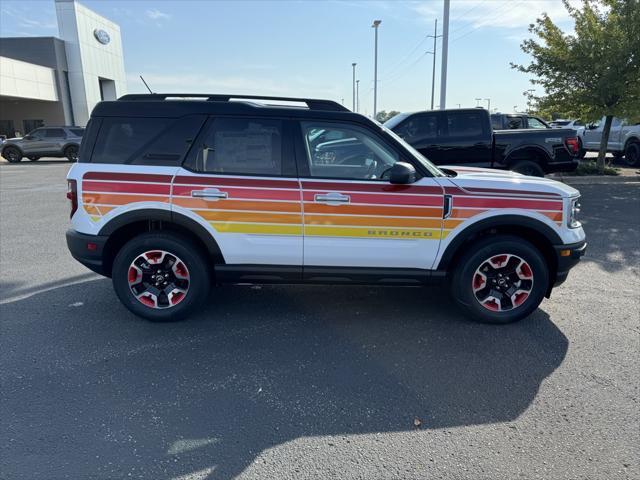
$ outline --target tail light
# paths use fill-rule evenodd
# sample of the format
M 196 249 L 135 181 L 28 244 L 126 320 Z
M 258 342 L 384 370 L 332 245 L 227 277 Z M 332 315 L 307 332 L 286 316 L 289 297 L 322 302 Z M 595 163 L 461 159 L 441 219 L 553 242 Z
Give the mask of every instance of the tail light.
M 577 137 L 569 137 L 565 139 L 565 144 L 568 149 L 572 154 L 577 155 L 579 152 L 580 147 L 579 145 L 579 141 Z
M 78 207 L 77 186 L 77 180 L 68 180 L 68 188 L 66 196 L 69 200 L 71 205 L 70 218 L 72 218 Z

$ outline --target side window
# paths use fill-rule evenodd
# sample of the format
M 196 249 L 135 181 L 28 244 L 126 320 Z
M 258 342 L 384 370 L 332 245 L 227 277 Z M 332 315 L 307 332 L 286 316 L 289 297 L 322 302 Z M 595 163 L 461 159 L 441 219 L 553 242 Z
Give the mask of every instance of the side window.
M 44 130 L 45 136 L 44 134 L 45 138 L 66 138 L 66 135 L 63 129 L 57 128 L 49 128 Z
M 507 129 L 523 129 L 524 125 L 523 118 L 519 116 L 510 116 L 508 117 L 507 118 Z
M 388 147 L 371 133 L 366 130 L 356 126 L 319 122 L 301 122 L 302 132 L 309 165 L 309 172 L 312 177 L 364 180 L 383 180 L 388 171 L 399 159 L 399 155 Z
M 281 120 L 272 119 L 233 118 L 218 117 L 213 120 L 204 138 L 203 145 L 198 147 L 196 162 L 196 169 L 202 172 L 220 174 L 255 175 L 266 175 L 281 176 L 283 172 L 283 126 Z
M 437 115 L 416 115 L 404 121 L 398 129 L 396 133 L 408 142 L 415 142 L 428 139 L 435 139 L 438 135 L 438 120 Z
M 462 137 L 466 138 L 473 137 L 483 137 L 483 126 L 484 122 L 482 113 L 470 112 L 464 112 L 460 113 L 454 112 L 446 113 L 447 132 L 449 137 Z
M 548 128 L 542 121 L 535 117 L 528 117 L 528 122 L 529 128 L 538 129 L 544 129 Z
M 184 156 L 190 147 L 204 122 L 204 116 L 194 115 L 176 119 L 170 118 L 104 118 L 97 137 L 92 157 L 92 163 L 98 163 L 171 166 L 180 164 Z
M 44 129 L 37 129 L 32 131 L 31 131 L 27 134 L 34 140 L 40 140 L 44 138 Z

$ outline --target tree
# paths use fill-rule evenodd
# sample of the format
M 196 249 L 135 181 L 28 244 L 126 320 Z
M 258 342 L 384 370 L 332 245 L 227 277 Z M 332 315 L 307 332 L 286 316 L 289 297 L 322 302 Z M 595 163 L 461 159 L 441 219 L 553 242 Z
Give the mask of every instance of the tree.
M 529 65 L 511 64 L 513 68 L 534 76 L 531 82 L 542 87 L 544 92 L 540 97 L 526 92 L 538 111 L 559 112 L 588 122 L 606 117 L 597 163 L 599 173 L 604 171 L 606 152 L 613 116 L 635 118 L 640 114 L 640 0 L 583 0 L 581 8 L 572 7 L 567 0 L 563 0 L 564 5 L 575 24 L 575 33 L 566 34 L 544 13 L 528 29 L 537 39 L 526 39 L 521 45 L 522 50 L 534 57 Z
M 381 123 L 383 123 L 392 118 L 400 113 L 399 111 L 392 110 L 388 112 L 387 113 L 385 110 L 379 111 L 376 116 L 376 120 Z

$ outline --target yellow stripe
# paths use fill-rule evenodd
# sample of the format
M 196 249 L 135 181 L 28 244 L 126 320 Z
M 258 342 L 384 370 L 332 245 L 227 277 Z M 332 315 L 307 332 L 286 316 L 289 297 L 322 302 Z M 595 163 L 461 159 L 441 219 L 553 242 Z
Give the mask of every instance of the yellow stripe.
M 307 225 L 304 230 L 305 235 L 312 236 L 345 237 L 371 238 L 390 239 L 437 239 L 441 238 L 441 233 L 440 229 L 416 229 L 377 227 L 345 227 L 323 226 L 311 226 Z
M 301 225 L 286 225 L 268 224 L 248 223 L 244 224 L 240 223 L 218 222 L 209 222 L 213 228 L 219 232 L 228 233 L 260 234 L 277 235 L 302 235 L 302 229 Z

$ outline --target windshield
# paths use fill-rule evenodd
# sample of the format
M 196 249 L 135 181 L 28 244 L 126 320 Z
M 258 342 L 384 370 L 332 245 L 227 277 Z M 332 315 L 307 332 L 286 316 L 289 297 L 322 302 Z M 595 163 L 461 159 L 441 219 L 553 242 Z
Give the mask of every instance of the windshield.
M 406 118 L 409 116 L 409 113 L 401 113 L 397 115 L 396 115 L 384 123 L 384 127 L 385 127 L 390 130 L 394 128 L 398 125 Z
M 443 172 L 434 165 L 419 152 L 394 132 L 388 128 L 388 124 L 402 115 L 398 115 L 384 124 L 385 125 L 381 125 L 377 122 L 381 129 L 390 135 L 404 147 L 413 157 L 416 160 L 422 165 L 435 177 L 441 177 L 446 176 Z M 402 113 L 403 116 L 402 121 L 407 115 Z

